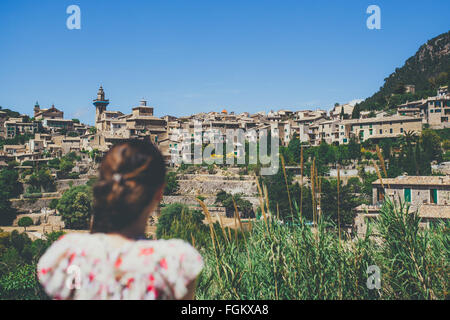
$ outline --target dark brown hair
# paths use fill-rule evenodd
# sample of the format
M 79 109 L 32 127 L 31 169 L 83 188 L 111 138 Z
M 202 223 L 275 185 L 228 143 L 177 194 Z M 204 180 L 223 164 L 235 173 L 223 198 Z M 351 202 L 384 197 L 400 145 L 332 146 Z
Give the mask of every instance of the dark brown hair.
M 99 179 L 93 190 L 94 199 L 93 208 L 93 218 L 91 232 L 116 232 L 130 225 L 140 217 L 144 210 L 153 201 L 156 191 L 164 184 L 166 169 L 162 155 L 155 145 L 147 140 L 133 140 L 128 142 L 118 144 L 111 148 L 105 156 L 100 165 L 99 174 Z

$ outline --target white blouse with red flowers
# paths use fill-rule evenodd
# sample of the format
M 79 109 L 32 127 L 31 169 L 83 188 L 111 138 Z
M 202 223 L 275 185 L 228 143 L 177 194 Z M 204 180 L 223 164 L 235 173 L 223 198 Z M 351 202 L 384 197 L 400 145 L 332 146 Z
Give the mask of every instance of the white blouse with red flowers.
M 72 233 L 64 236 L 53 244 L 40 259 L 38 265 L 38 277 L 47 294 L 52 298 L 58 299 L 180 299 L 188 293 L 187 285 L 197 277 L 203 267 L 203 261 L 201 255 L 188 243 L 178 239 L 164 240 L 150 240 L 128 241 L 118 247 L 110 244 L 109 236 L 105 234 L 80 234 Z

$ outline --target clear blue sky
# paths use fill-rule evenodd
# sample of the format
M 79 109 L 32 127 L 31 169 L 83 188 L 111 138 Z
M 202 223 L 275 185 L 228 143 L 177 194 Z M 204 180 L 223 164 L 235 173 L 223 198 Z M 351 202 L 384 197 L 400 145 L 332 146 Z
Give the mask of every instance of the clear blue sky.
M 372 95 L 383 83 L 383 79 L 400 66 L 427 40 L 449 30 L 450 0 L 419 1 L 393 0 L 387 1 L 371 0 L 322 1 L 248 0 L 207 1 L 97 0 L 0 0 L 0 105 L 30 114 L 36 99 L 43 108 L 54 104 L 65 112 L 65 118 L 78 118 L 87 123 L 93 123 L 95 111 L 91 103 L 101 83 L 111 103 L 109 108 L 127 113 L 144 97 L 149 100 L 158 116 L 169 114 L 179 116 L 199 112 L 225 109 L 237 112 L 290 108 L 294 110 L 319 107 L 328 108 L 336 102 L 344 102 Z M 81 30 L 67 30 L 66 25 L 66 9 L 71 3 L 81 7 Z M 381 7 L 381 30 L 369 30 L 366 26 L 366 9 L 371 3 Z

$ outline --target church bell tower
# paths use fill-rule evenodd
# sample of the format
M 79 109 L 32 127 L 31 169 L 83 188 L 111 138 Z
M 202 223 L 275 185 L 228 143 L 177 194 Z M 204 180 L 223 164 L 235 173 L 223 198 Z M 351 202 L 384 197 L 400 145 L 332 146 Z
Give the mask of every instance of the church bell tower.
M 96 108 L 95 126 L 98 130 L 102 128 L 99 128 L 99 122 L 101 119 L 101 114 L 105 111 L 108 104 L 109 104 L 109 100 L 105 98 L 105 94 L 103 89 L 101 85 L 97 94 L 97 99 L 93 100 L 93 103 Z

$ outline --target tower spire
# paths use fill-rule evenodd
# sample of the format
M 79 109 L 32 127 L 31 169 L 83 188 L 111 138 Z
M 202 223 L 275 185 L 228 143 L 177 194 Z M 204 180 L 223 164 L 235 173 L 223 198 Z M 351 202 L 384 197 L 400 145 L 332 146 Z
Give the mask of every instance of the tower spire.
M 101 120 L 101 116 L 104 111 L 106 111 L 106 108 L 109 103 L 109 99 L 105 99 L 105 94 L 102 86 L 101 84 L 97 94 L 97 99 L 93 100 L 93 103 L 96 108 L 96 114 L 95 125 L 98 130 L 101 130 L 99 121 Z

